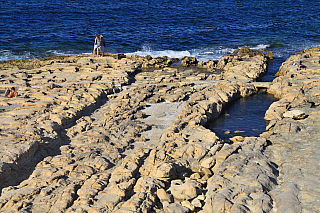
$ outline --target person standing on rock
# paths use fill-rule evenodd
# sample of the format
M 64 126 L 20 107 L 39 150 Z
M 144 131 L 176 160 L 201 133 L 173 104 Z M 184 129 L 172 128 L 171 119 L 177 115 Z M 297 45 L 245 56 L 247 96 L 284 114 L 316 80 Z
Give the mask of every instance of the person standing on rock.
M 98 34 L 96 34 L 95 40 L 94 44 L 93 55 L 94 56 L 99 56 L 99 51 L 101 42 Z M 96 51 L 96 55 L 95 54 Z
M 99 44 L 101 44 L 100 49 L 100 53 L 103 58 L 104 52 L 104 48 L 106 44 L 106 42 L 104 38 L 103 39 L 103 35 L 100 35 L 100 39 L 101 43 Z

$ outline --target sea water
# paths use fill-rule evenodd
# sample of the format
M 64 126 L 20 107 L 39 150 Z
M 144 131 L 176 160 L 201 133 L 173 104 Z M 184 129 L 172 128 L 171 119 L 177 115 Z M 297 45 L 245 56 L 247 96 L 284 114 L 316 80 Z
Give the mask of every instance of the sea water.
M 284 60 L 290 55 L 307 48 L 319 46 L 320 42 L 319 32 L 320 26 L 320 1 L 298 0 L 199 0 L 195 1 L 187 0 L 124 0 L 120 1 L 112 0 L 105 1 L 69 0 L 0 0 L 0 60 L 7 60 L 29 58 L 41 58 L 52 56 L 82 54 L 88 54 L 92 52 L 95 34 L 103 34 L 107 42 L 106 52 L 116 53 L 120 52 L 128 54 L 151 55 L 152 57 L 167 56 L 174 58 L 181 58 L 185 56 L 191 56 L 196 57 L 200 60 L 218 59 L 242 46 L 248 46 L 254 49 L 263 48 L 274 52 L 276 59 Z
M 212 121 L 207 124 L 207 127 L 214 132 L 215 132 L 220 139 L 227 140 L 232 137 L 237 136 L 258 136 L 265 131 L 267 122 L 264 118 L 266 111 L 273 102 L 277 100 L 273 95 L 259 91 L 258 93 L 248 97 L 238 99 L 228 104 L 218 118 L 213 119 Z
M 224 55 L 229 54 L 242 46 L 274 52 L 275 59 L 270 62 L 268 68 L 268 74 L 263 77 L 262 81 L 271 81 L 283 61 L 291 55 L 308 48 L 320 46 L 320 1 L 298 0 L 199 0 L 195 1 L 187 0 L 110 0 L 106 1 L 68 0 L 0 0 L 0 61 L 7 60 L 30 58 L 42 58 L 50 56 L 59 56 L 81 54 L 91 54 L 94 40 L 95 34 L 103 34 L 107 44 L 104 51 L 113 53 L 138 54 L 143 56 L 150 55 L 154 57 L 167 56 L 171 58 L 181 58 L 185 56 L 197 57 L 198 60 L 219 59 Z M 263 118 L 265 111 L 274 99 L 266 94 L 261 94 L 237 101 L 214 122 L 210 128 L 216 132 L 220 137 L 225 138 L 235 135 L 234 131 L 244 131 L 239 135 L 259 135 L 264 129 L 266 124 Z M 254 104 L 255 112 L 250 112 Z M 264 106 L 261 110 L 256 107 Z M 253 125 L 247 127 L 248 122 Z

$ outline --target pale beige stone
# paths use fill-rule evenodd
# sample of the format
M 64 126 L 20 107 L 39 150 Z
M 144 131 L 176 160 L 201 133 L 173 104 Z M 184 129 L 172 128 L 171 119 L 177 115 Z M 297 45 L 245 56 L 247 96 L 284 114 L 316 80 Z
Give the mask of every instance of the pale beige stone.
M 195 207 L 200 208 L 202 208 L 202 205 L 201 200 L 196 198 L 197 199 L 192 200 L 191 204 Z
M 189 211 L 189 209 L 188 208 L 176 203 L 172 203 L 174 204 L 168 204 L 170 205 L 163 209 L 167 212 L 170 213 L 188 213 Z
M 189 212 L 195 207 L 201 212 L 216 212 L 273 211 L 277 209 L 305 209 L 306 205 L 315 209 L 317 205 L 312 203 L 317 196 L 316 174 L 310 178 L 308 162 L 317 162 L 317 158 L 311 154 L 316 150 L 316 130 L 312 128 L 318 125 L 317 106 L 319 99 L 317 70 L 319 53 L 315 51 L 311 53 L 305 52 L 284 62 L 278 76 L 268 90 L 280 99 L 266 112 L 266 119 L 271 120 L 268 131 L 259 137 L 233 138 L 234 144 L 228 144 L 222 141 L 212 132 L 203 126 L 219 115 L 229 101 L 255 93 L 257 84 L 249 83 L 266 72 L 267 56 L 261 52 L 255 52 L 245 47 L 233 55 L 225 56 L 219 61 L 198 62 L 198 66 L 212 72 L 209 78 L 216 81 L 205 79 L 209 75 L 190 68 L 184 69 L 170 67 L 171 61 L 164 57 L 158 58 L 135 56 L 127 56 L 123 54 L 107 54 L 103 57 L 80 56 L 60 57 L 50 59 L 5 62 L 0 64 L 4 84 L 11 82 L 19 85 L 20 98 L 7 100 L 1 99 L 1 105 L 6 111 L 0 112 L 2 117 L 0 138 L 1 144 L 0 181 L 10 186 L 2 190 L 0 205 L 1 211 L 44 212 L 48 209 L 59 212 L 148 212 L 152 211 Z M 284 113 L 294 109 L 300 109 L 310 116 L 298 120 L 283 118 Z M 32 174 L 19 184 L 11 184 L 9 180 L 16 180 L 18 176 L 24 174 L 21 169 L 30 170 Z M 294 69 L 292 60 L 309 63 L 307 71 Z M 301 190 L 300 195 L 290 187 L 282 187 L 290 179 Z M 157 107 L 151 107 L 155 113 L 141 113 L 151 102 L 156 103 Z M 197 64 L 193 58 L 185 58 L 183 63 L 187 66 Z M 140 67 L 156 69 L 145 72 Z M 217 67 L 221 70 L 219 74 L 213 73 Z M 279 190 L 269 193 L 276 187 L 279 183 Z M 32 87 L 25 87 L 27 80 Z M 34 169 L 29 163 L 37 164 Z M 294 159 L 299 155 L 299 163 Z M 308 178 L 309 182 L 304 181 L 304 176 Z M 24 78 L 23 82 L 16 78 Z M 281 181 L 277 180 L 279 173 Z
M 295 109 L 295 110 L 288 111 L 283 114 L 283 117 L 288 118 L 296 119 L 297 120 L 303 119 L 307 116 L 306 115 L 304 111 Z
M 192 173 L 194 174 L 190 175 L 190 178 L 194 180 L 200 179 L 201 177 L 199 173 Z
M 187 201 L 185 200 L 181 202 L 181 205 L 188 208 L 190 211 L 194 211 L 195 210 L 195 206 L 191 203 L 189 202 L 191 201 Z
M 158 197 L 161 201 L 163 203 L 166 201 L 170 203 L 171 201 L 172 203 L 172 195 L 169 194 L 162 188 L 158 189 L 157 190 L 157 195 Z
M 182 185 L 174 185 L 170 187 L 171 194 L 173 195 L 174 199 L 181 200 L 189 200 L 195 198 L 197 196 L 197 192 L 196 187 L 190 184 L 184 184 Z
M 214 166 L 215 162 L 215 158 L 213 157 L 209 157 L 211 158 L 207 158 L 202 161 L 201 164 L 202 167 L 210 169 L 210 168 Z

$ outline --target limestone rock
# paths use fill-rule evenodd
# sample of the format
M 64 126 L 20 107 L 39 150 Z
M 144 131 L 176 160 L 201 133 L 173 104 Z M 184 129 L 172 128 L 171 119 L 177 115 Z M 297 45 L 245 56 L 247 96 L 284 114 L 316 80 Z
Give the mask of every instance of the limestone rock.
M 235 137 L 229 138 L 230 141 L 235 142 L 241 142 L 245 139 L 241 136 L 233 136 Z
M 169 163 L 161 163 L 153 167 L 153 168 L 150 175 L 157 178 L 174 178 L 176 177 L 176 173 L 175 169 L 173 165 Z
M 209 169 L 214 166 L 215 162 L 215 158 L 214 157 L 210 157 L 210 158 L 205 159 L 201 162 L 201 166 L 205 168 L 208 168 Z
M 181 185 L 171 185 L 171 187 L 169 189 L 175 200 L 189 200 L 194 198 L 197 197 L 197 191 L 195 186 L 190 184 L 183 184 Z
M 3 188 L 0 200 L 0 212 L 44 212 L 49 210 L 57 212 L 188 212 L 192 211 L 207 212 L 241 212 L 302 211 L 320 209 L 314 201 L 318 195 L 318 186 L 312 163 L 319 160 L 316 154 L 319 118 L 318 107 L 320 103 L 319 92 L 319 48 L 302 52 L 289 58 L 283 65 L 267 91 L 279 98 L 266 113 L 265 118 L 270 121 L 266 132 L 259 137 L 234 137 L 225 143 L 206 127 L 209 121 L 219 116 L 225 106 L 232 101 L 256 93 L 257 84 L 250 83 L 264 74 L 272 55 L 244 47 L 232 55 L 224 56 L 218 61 L 212 60 L 197 62 L 196 58 L 185 57 L 181 63 L 183 67 L 170 65 L 179 61 L 165 57 L 156 58 L 119 54 L 106 54 L 102 57 L 78 56 L 4 62 L 0 62 L 2 89 L 12 84 L 17 85 L 20 96 L 14 99 L 0 98 L 1 113 L 0 130 L 1 147 L 0 160 L 0 181 Z M 153 114 L 144 112 L 152 102 L 158 106 Z M 300 62 L 307 64 L 308 70 L 300 69 L 292 64 Z M 306 117 L 299 119 L 304 114 L 289 115 L 297 109 L 302 110 Z
M 194 174 L 190 175 L 190 178 L 194 180 L 200 179 L 201 177 L 202 176 L 198 173 L 192 173 Z
M 181 66 L 189 66 L 196 65 L 197 63 L 197 59 L 193 57 L 184 57 L 181 61 Z
M 189 202 L 191 201 L 187 201 L 185 200 L 181 202 L 181 205 L 188 208 L 190 211 L 194 211 L 195 210 L 195 206 L 191 203 Z
M 188 208 L 176 203 L 173 203 L 171 204 L 165 208 L 164 209 L 166 212 L 171 213 L 187 213 L 189 212 L 189 208 Z
M 307 116 L 306 115 L 304 111 L 295 109 L 295 110 L 288 111 L 283 114 L 283 117 L 288 118 L 296 119 L 297 120 L 303 119 Z
M 277 134 L 290 133 L 295 133 L 299 132 L 307 127 L 304 126 L 304 125 L 296 121 L 292 120 L 280 120 L 282 121 L 278 121 L 273 128 L 272 131 Z
M 202 204 L 201 200 L 196 198 L 197 199 L 192 200 L 191 204 L 195 207 L 198 208 L 202 208 Z
M 161 189 L 157 189 L 157 195 L 160 200 L 162 203 L 166 201 L 170 203 L 172 202 L 172 195 L 167 193 L 163 188 L 159 188 Z

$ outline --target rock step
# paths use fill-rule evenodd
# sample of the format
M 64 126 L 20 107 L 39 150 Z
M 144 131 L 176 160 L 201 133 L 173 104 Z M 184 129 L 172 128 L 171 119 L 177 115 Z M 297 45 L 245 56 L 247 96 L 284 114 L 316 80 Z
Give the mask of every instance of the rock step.
M 59 147 L 64 144 L 68 143 L 68 138 L 63 135 L 63 131 L 61 131 L 66 126 L 76 121 L 79 117 L 92 111 L 97 107 L 99 107 L 98 103 L 102 99 L 109 93 L 113 91 L 112 87 L 106 86 L 107 87 L 101 86 L 106 90 L 97 90 L 88 88 L 89 93 L 81 95 L 83 99 L 87 103 L 83 104 L 78 103 L 77 106 L 72 104 L 72 98 L 71 98 L 59 107 L 53 108 L 48 107 L 47 109 L 39 113 L 37 107 L 40 105 L 31 106 L 26 109 L 24 109 L 25 102 L 15 108 L 14 111 L 2 112 L 2 116 L 13 114 L 11 122 L 3 120 L 1 120 L 1 125 L 2 133 L 1 137 L 3 142 L 8 150 L 8 152 L 1 154 L 1 167 L 2 187 L 8 184 L 13 184 L 11 180 L 15 180 L 15 184 L 30 173 L 24 172 L 22 176 L 18 174 L 23 170 L 32 171 L 32 168 L 35 164 L 48 155 L 52 155 L 59 152 Z M 62 91 L 55 93 L 55 97 L 46 103 L 45 106 L 50 106 L 54 102 L 59 102 L 64 101 L 65 93 Z M 37 100 L 38 97 L 40 103 L 43 95 L 42 92 L 51 93 L 49 88 L 42 88 L 41 92 L 37 93 L 35 89 L 28 89 Z M 11 129 L 16 129 L 14 134 L 10 137 L 3 137 L 5 133 L 13 130 Z M 30 129 L 26 132 L 23 127 L 27 125 Z M 27 123 L 25 118 L 32 117 Z M 17 101 L 20 99 L 9 99 L 12 101 Z M 95 92 L 94 96 L 89 94 L 94 91 Z M 64 89 L 68 90 L 68 86 L 64 87 Z M 24 91 L 25 96 L 29 94 Z M 69 89 L 72 90 L 72 85 Z M 25 148 L 18 148 L 19 146 Z
M 221 212 L 234 211 L 271 211 L 272 201 L 268 193 L 273 186 L 275 177 L 273 165 L 263 156 L 263 151 L 268 144 L 261 138 L 246 138 L 230 143 L 223 142 L 212 132 L 204 127 L 209 120 L 218 116 L 225 105 L 230 101 L 253 94 L 256 90 L 255 86 L 249 83 L 263 74 L 266 70 L 266 56 L 261 53 L 257 54 L 249 51 L 249 55 L 244 54 L 227 56 L 217 63 L 202 64 L 204 69 L 210 69 L 210 75 L 196 71 L 189 67 L 178 70 L 167 66 L 165 59 L 153 59 L 148 57 L 117 55 L 113 57 L 98 58 L 88 57 L 67 57 L 51 61 L 37 62 L 37 68 L 31 68 L 22 73 L 18 70 L 11 70 L 16 76 L 25 74 L 29 84 L 34 86 L 21 91 L 22 99 L 28 103 L 16 103 L 17 112 L 22 108 L 33 108 L 33 114 L 25 115 L 26 125 L 34 124 L 32 128 L 45 138 L 47 143 L 42 144 L 45 158 L 38 163 L 29 177 L 18 185 L 13 185 L 3 189 L 0 199 L 0 211 L 51 212 L 146 212 L 153 211 L 184 212 L 216 209 Z M 160 103 L 160 109 L 154 114 L 158 117 L 169 114 L 161 124 L 162 130 L 150 136 L 146 132 L 155 128 L 157 124 L 157 119 L 146 121 L 153 116 L 143 111 L 151 104 Z M 68 143 L 57 147 L 61 150 L 48 157 L 48 151 L 55 146 L 54 140 L 59 137 L 58 131 L 68 126 L 62 138 Z M 99 99 L 101 93 L 107 93 L 108 101 L 97 109 L 97 105 L 91 108 L 92 112 L 85 116 L 84 111 L 89 112 L 87 106 Z M 161 103 L 168 102 L 179 107 L 171 111 L 161 107 Z M 196 65 L 196 59 L 185 58 L 183 66 Z M 134 81 L 133 86 L 124 86 L 122 91 L 116 90 L 115 85 L 129 84 Z M 164 68 L 153 72 L 143 72 L 141 68 L 157 68 Z M 7 128 L 2 136 L 8 138 L 14 129 Z M 106 80 L 112 82 L 111 88 L 104 88 Z M 215 73 L 211 66 L 216 64 L 220 71 Z M 5 73 L 9 82 L 12 76 L 9 70 Z M 211 81 L 203 81 L 207 76 Z M 17 78 L 12 82 L 19 82 Z

